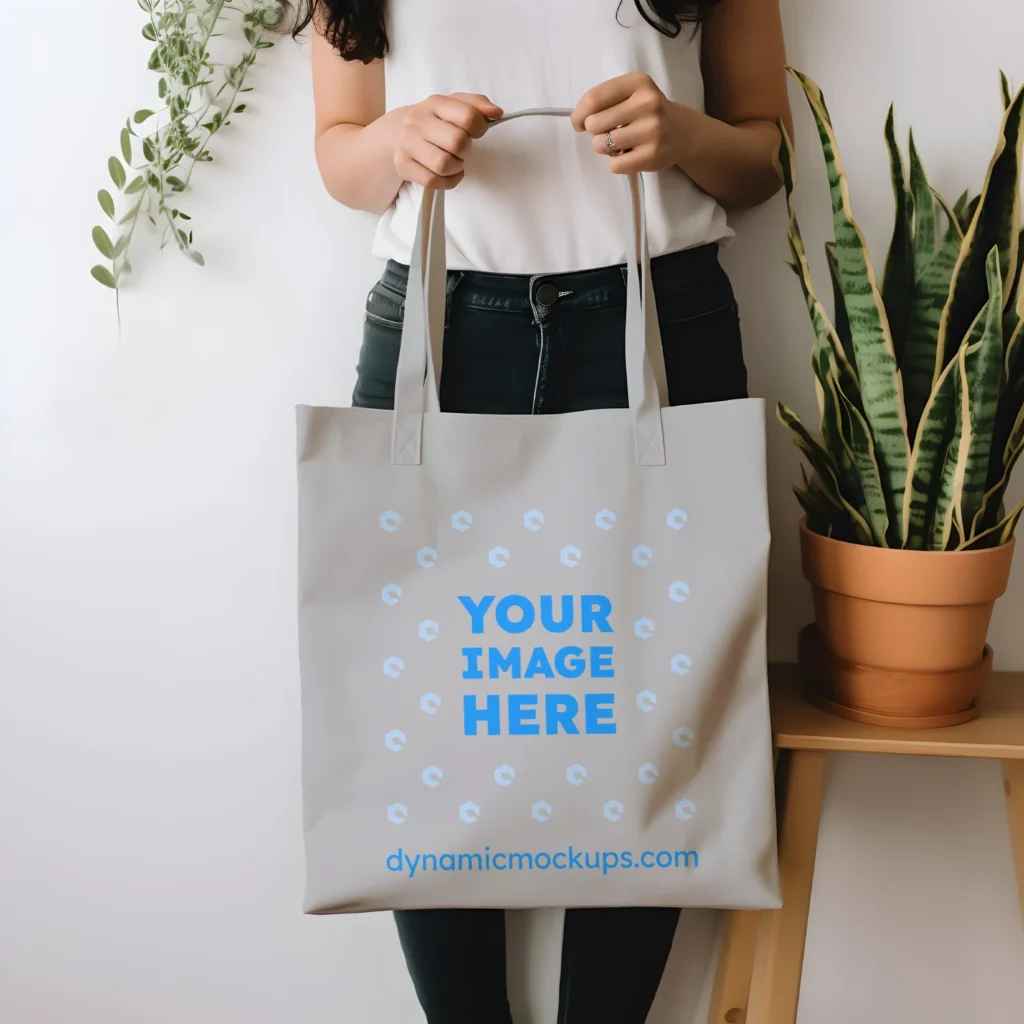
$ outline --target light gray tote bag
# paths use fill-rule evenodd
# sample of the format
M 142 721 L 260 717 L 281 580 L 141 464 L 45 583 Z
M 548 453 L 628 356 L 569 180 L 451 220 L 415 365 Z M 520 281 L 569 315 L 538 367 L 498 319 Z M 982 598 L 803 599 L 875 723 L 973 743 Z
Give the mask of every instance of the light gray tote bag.
M 642 178 L 629 182 L 638 262 L 630 260 L 625 344 L 629 408 L 540 416 L 450 414 L 439 410 L 437 380 L 442 351 L 446 278 L 443 192 L 426 192 L 410 275 L 393 411 L 298 407 L 300 657 L 302 682 L 306 913 L 449 907 L 657 906 L 767 908 L 779 906 L 765 644 L 768 523 L 763 403 L 759 399 L 669 408 L 646 236 Z

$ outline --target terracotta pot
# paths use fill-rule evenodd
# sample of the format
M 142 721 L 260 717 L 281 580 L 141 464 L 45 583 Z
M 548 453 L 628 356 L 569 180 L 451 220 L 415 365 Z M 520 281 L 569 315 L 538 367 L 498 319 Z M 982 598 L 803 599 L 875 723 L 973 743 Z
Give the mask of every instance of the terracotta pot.
M 991 655 L 986 653 L 986 639 L 995 601 L 1006 591 L 1015 542 L 995 548 L 966 552 L 924 552 L 870 547 L 832 540 L 813 533 L 801 522 L 801 547 L 804 574 L 812 586 L 818 634 L 825 652 L 812 671 L 822 696 L 836 704 L 884 716 L 932 717 L 956 714 L 970 708 L 991 672 Z M 805 668 L 815 659 L 804 653 Z
M 992 651 L 987 645 L 981 660 L 973 666 L 950 672 L 911 672 L 873 668 L 842 661 L 830 652 L 821 640 L 816 625 L 810 625 L 801 632 L 799 644 L 800 664 L 808 696 L 813 702 L 836 714 L 870 724 L 897 726 L 903 728 L 932 728 L 960 724 L 977 717 L 979 710 L 977 701 L 988 682 L 992 669 Z

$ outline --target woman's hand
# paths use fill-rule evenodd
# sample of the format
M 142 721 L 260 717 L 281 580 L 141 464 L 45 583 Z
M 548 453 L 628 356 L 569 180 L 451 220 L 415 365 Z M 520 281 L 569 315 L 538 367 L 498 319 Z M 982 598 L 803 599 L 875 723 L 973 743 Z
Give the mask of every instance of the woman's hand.
M 416 183 L 435 190 L 453 189 L 464 178 L 464 159 L 473 139 L 483 137 L 489 121 L 501 116 L 502 110 L 484 96 L 460 93 L 451 95 L 437 95 L 397 112 L 397 134 L 394 147 L 394 166 L 402 180 Z
M 610 169 L 615 173 L 658 172 L 680 163 L 684 156 L 688 133 L 687 122 L 697 112 L 668 100 L 648 74 L 632 73 L 605 82 L 588 91 L 581 99 L 572 114 L 572 123 L 577 131 L 585 131 L 593 135 L 593 148 L 597 153 L 610 158 Z

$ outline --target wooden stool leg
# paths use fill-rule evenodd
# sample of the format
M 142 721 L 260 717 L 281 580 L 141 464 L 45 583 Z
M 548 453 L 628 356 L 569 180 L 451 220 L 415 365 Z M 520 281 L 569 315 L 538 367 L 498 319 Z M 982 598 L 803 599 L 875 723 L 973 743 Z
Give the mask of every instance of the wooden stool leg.
M 708 1024 L 743 1024 L 747 1019 L 748 1002 L 761 916 L 761 911 L 726 911 L 725 916 L 708 1019 Z M 773 771 L 776 777 L 781 753 L 776 747 L 773 751 Z
M 725 916 L 713 991 L 707 1024 L 742 1024 L 747 1018 L 747 1010 L 761 911 L 728 911 Z
M 1024 919 L 1024 760 L 1003 760 L 1002 769 L 1017 885 L 1022 917 Z
M 780 910 L 762 912 L 746 1019 L 746 1024 L 795 1024 L 796 1020 L 824 783 L 825 753 L 815 751 L 792 751 L 780 774 L 782 811 L 779 841 L 780 876 L 784 906 Z

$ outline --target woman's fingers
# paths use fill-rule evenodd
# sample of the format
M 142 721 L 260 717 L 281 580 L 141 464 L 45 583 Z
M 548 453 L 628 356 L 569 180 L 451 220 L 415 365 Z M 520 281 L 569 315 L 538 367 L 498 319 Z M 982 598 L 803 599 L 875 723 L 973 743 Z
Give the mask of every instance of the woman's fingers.
M 405 168 L 402 174 L 403 180 L 416 184 L 435 191 L 441 191 L 453 189 L 464 180 L 465 172 L 450 176 L 441 176 L 436 174 L 423 165 L 410 161 L 405 164 Z
M 601 135 L 619 126 L 626 125 L 636 121 L 643 116 L 645 112 L 640 107 L 634 96 L 630 96 L 627 100 L 589 116 L 585 123 L 585 130 L 593 135 Z
M 611 157 L 609 164 L 609 168 L 613 173 L 622 175 L 651 170 L 656 162 L 656 151 L 653 145 L 645 143 L 627 152 Z
M 637 89 L 638 80 L 647 77 L 637 74 L 628 74 L 604 82 L 587 91 L 578 103 L 571 116 L 573 127 L 578 131 L 607 131 L 609 128 L 593 129 L 587 124 L 588 119 L 626 101 Z
M 409 153 L 413 160 L 427 168 L 433 173 L 443 177 L 451 176 L 460 172 L 464 169 L 464 160 L 445 147 L 437 144 L 428 136 L 413 141 L 409 149 Z M 444 129 L 440 127 L 437 131 L 444 135 Z
M 469 94 L 457 94 L 449 96 L 435 96 L 430 105 L 431 112 L 439 119 L 449 123 L 471 138 L 480 138 L 486 132 L 489 120 L 501 115 L 502 110 L 485 97 Z
M 472 138 L 480 138 L 486 131 L 490 122 L 499 118 L 504 114 L 502 108 L 495 104 L 486 96 L 476 94 L 454 93 L 451 98 L 462 101 L 474 108 L 482 116 L 474 119 L 470 128 L 465 128 Z
M 472 138 L 470 134 L 460 127 L 439 117 L 433 117 L 426 120 L 422 126 L 422 132 L 421 139 L 447 153 L 454 159 L 461 161 L 465 158 L 472 144 Z
M 672 165 L 674 161 L 671 135 L 673 130 L 668 101 L 650 75 L 635 73 L 610 80 L 592 89 L 582 97 L 573 114 L 573 122 L 577 129 L 591 134 L 594 151 L 609 158 L 609 167 L 615 173 L 625 174 L 640 171 L 660 171 Z
M 486 131 L 490 120 L 501 116 L 502 110 L 485 97 L 473 94 L 460 94 L 449 96 L 434 96 L 405 110 L 399 139 L 395 149 L 395 167 L 402 179 L 434 189 L 451 189 L 464 178 L 464 158 L 474 138 L 480 138 Z
M 611 156 L 634 149 L 643 144 L 654 141 L 657 129 L 656 121 L 645 119 L 613 128 L 601 134 L 594 135 L 592 142 L 595 152 L 602 155 Z M 609 136 L 613 144 L 610 148 L 608 144 Z

